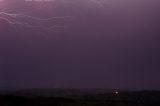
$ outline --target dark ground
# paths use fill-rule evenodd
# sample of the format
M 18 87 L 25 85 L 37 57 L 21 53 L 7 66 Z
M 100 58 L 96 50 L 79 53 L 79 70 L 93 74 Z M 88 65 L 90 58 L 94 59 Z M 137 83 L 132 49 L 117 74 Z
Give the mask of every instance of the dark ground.
M 116 94 L 112 92 L 96 94 L 71 95 L 67 96 L 48 96 L 44 95 L 38 96 L 32 95 L 28 96 L 22 96 L 11 93 L 5 94 L 1 94 L 0 97 L 0 106 L 159 106 L 160 104 L 160 91 L 139 91 L 129 92 L 127 91 L 123 92 L 123 91 L 118 94 L 116 96 Z

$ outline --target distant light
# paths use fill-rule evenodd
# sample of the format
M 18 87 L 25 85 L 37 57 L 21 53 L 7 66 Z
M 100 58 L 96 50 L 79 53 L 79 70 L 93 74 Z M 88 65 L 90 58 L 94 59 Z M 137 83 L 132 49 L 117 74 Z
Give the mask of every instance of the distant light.
M 117 95 L 120 93 L 117 91 L 114 93 Z
M 119 93 L 119 91 L 115 90 L 113 92 L 114 95 L 118 95 Z

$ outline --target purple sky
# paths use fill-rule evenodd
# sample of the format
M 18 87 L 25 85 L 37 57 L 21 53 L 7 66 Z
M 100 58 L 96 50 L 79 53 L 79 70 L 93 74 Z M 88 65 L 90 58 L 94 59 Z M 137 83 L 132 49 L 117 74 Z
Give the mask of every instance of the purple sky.
M 0 18 L 0 88 L 51 88 L 55 87 L 62 88 L 108 88 L 135 89 L 160 89 L 160 41 L 160 1 L 158 0 L 89 0 L 58 0 L 54 2 L 46 5 L 48 6 L 29 14 L 35 17 L 70 16 L 70 18 L 54 21 L 53 24 L 63 25 L 66 27 L 59 30 L 61 32 L 49 32 L 41 30 L 36 30 L 23 26 L 10 25 L 6 20 Z M 37 3 L 25 3 L 21 0 L 7 0 L 0 4 L 0 12 L 4 11 L 8 13 L 20 13 L 24 14 L 34 8 L 38 8 L 43 4 Z M 25 22 L 32 22 L 33 20 L 24 19 Z

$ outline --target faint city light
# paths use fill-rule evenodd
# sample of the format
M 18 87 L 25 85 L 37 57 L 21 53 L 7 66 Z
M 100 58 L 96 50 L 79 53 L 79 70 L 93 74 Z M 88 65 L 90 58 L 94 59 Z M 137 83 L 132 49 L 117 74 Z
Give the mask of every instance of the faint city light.
M 117 95 L 120 93 L 117 91 L 114 93 Z
M 113 92 L 114 95 L 118 95 L 119 93 L 119 91 L 115 90 Z

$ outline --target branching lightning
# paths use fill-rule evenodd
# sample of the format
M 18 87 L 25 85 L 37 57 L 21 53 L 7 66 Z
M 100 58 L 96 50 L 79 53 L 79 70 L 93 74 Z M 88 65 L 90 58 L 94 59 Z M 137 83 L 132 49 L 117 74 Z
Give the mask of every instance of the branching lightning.
M 50 9 L 50 8 L 53 9 L 47 5 L 48 1 L 45 5 L 45 1 L 44 3 L 38 2 L 37 2 L 40 6 L 37 7 L 39 8 L 35 8 L 33 9 L 28 11 L 24 11 L 21 13 L 17 12 L 19 13 L 9 13 L 1 10 L 0 15 L 0 19 L 3 20 L 8 23 L 12 26 L 16 28 L 18 27 L 19 28 L 31 28 L 29 29 L 34 30 L 38 32 L 39 33 L 51 32 L 55 32 L 60 31 L 65 28 L 65 26 L 63 22 L 64 22 L 70 18 L 70 16 L 54 17 L 40 18 L 32 15 L 38 13 L 42 10 L 45 9 L 51 10 Z
M 48 24 L 46 23 L 51 23 L 56 20 L 58 19 L 62 20 L 70 17 L 68 16 L 63 17 L 59 17 L 43 18 L 39 18 L 28 15 L 20 14 L 12 14 L 4 12 L 0 12 L 0 19 L 2 19 L 9 23 L 9 24 L 14 25 L 24 26 L 34 29 L 41 29 L 50 31 L 54 31 L 54 28 L 59 27 L 57 28 L 63 27 L 65 26 L 60 26 L 54 25 L 44 26 L 43 23 L 46 24 L 44 23 Z M 37 24 L 43 24 L 41 25 L 35 25 Z

